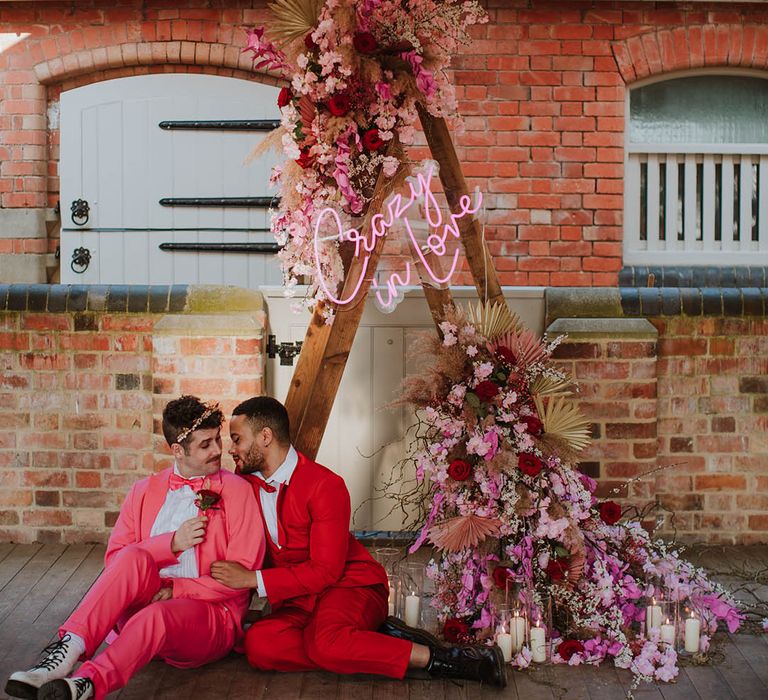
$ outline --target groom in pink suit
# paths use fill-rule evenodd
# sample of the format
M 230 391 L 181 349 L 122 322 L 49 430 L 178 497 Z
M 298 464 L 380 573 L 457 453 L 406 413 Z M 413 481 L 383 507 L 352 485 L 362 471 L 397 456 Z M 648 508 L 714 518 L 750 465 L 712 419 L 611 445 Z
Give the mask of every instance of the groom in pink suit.
M 260 569 L 266 548 L 261 517 L 249 482 L 221 468 L 222 445 L 220 431 L 224 416 L 217 406 L 206 404 L 189 395 L 170 402 L 163 413 L 163 432 L 175 458 L 175 465 L 136 483 L 126 498 L 108 544 L 104 571 L 72 615 L 61 625 L 58 641 L 46 649 L 47 656 L 31 670 L 12 674 L 5 689 L 10 696 L 46 700 L 98 700 L 126 684 L 133 674 L 156 656 L 179 668 L 194 668 L 225 656 L 242 638 L 242 620 L 249 603 L 249 590 L 235 590 L 214 580 L 210 575 L 211 563 L 221 559 L 235 560 L 248 570 Z M 119 632 L 106 651 L 96 657 L 92 656 L 111 631 Z M 73 677 L 68 677 L 81 657 L 88 659 Z

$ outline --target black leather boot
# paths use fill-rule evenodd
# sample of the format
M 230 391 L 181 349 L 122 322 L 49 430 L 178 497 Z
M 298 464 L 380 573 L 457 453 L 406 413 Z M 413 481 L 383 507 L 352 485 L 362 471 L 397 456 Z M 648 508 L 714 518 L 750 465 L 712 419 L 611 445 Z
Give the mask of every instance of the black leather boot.
M 378 630 L 378 632 L 390 636 L 408 641 L 428 647 L 431 649 L 444 646 L 436 637 L 425 630 L 408 626 L 400 618 L 389 616 Z
M 432 647 L 430 660 L 426 670 L 430 676 L 457 679 L 473 680 L 503 688 L 506 684 L 506 674 L 503 654 L 499 646 L 471 645 L 473 646 Z

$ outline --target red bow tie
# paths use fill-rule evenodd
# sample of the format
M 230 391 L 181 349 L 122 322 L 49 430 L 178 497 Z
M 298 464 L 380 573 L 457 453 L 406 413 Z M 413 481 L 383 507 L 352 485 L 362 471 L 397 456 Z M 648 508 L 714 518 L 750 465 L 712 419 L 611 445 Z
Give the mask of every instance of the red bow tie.
M 269 484 L 264 480 L 253 474 L 249 474 L 250 478 L 263 490 L 268 493 L 273 493 L 277 491 L 276 487 Z
M 171 474 L 169 481 L 169 490 L 176 490 L 189 485 L 193 491 L 197 491 L 202 488 L 204 481 L 204 477 L 198 477 L 190 479 L 181 476 L 175 473 Z

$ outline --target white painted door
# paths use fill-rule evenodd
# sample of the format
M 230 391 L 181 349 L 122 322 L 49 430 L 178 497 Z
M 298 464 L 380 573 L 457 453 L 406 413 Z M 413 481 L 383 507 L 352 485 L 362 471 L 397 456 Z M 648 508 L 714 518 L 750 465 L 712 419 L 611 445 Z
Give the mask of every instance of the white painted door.
M 317 459 L 344 478 L 350 492 L 354 517 L 351 526 L 354 530 L 395 531 L 403 529 L 404 519 L 401 512 L 393 509 L 394 501 L 382 498 L 380 489 L 391 479 L 394 468 L 406 454 L 408 439 L 404 439 L 406 426 L 413 420 L 411 412 L 402 407 L 388 408 L 388 404 L 395 400 L 402 380 L 416 369 L 408 355 L 408 349 L 419 332 L 435 332 L 429 309 L 420 289 L 412 289 L 392 313 L 384 314 L 368 300 L 347 364 Z M 303 341 L 309 319 L 308 313 L 294 313 L 290 310 L 291 300 L 284 297 L 281 288 L 263 288 L 270 334 L 274 334 L 278 343 Z M 518 313 L 525 324 L 540 335 L 543 331 L 544 312 L 543 288 L 511 288 L 503 290 L 511 308 Z M 286 397 L 294 367 L 281 365 L 279 358 L 265 360 L 267 392 L 282 401 Z M 458 287 L 452 290 L 455 300 L 462 305 L 477 300 L 474 289 Z M 403 483 L 408 479 L 413 477 L 413 471 L 405 471 Z
M 169 120 L 244 120 L 279 119 L 275 87 L 233 78 L 191 74 L 159 74 L 109 80 L 64 92 L 61 97 L 61 210 L 62 214 L 61 279 L 63 283 L 102 284 L 231 284 L 250 288 L 281 282 L 275 255 L 253 254 L 169 252 L 159 250 L 160 243 L 272 242 L 266 208 L 160 206 L 160 198 L 254 197 L 275 195 L 268 185 L 269 173 L 278 156 L 272 152 L 247 165 L 243 161 L 265 135 L 264 131 L 163 130 L 158 123 Z M 71 220 L 70 205 L 76 199 L 86 200 L 90 208 L 88 223 L 79 227 Z M 82 275 L 71 270 L 72 251 L 85 246 L 91 253 L 91 263 Z

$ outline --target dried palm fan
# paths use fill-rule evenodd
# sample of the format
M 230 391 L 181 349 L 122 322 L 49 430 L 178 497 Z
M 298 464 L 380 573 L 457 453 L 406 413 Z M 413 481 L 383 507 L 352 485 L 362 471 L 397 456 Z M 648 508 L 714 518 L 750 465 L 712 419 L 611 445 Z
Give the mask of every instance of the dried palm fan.
M 467 314 L 469 321 L 479 333 L 489 340 L 495 339 L 501 335 L 519 328 L 521 324 L 519 317 L 511 312 L 505 304 L 495 302 L 491 304 L 485 304 L 479 300 L 476 305 L 470 303 L 467 308 Z
M 551 375 L 542 374 L 537 376 L 530 382 L 529 387 L 531 394 L 535 396 L 558 395 L 567 395 L 572 394 L 573 381 L 571 377 L 566 374 L 564 377 L 560 377 Z
M 575 586 L 582 577 L 586 563 L 586 557 L 584 551 L 581 550 L 570 554 L 568 570 L 566 574 L 566 578 L 569 586 Z
M 489 349 L 494 353 L 498 347 L 505 347 L 513 353 L 518 363 L 524 366 L 532 364 L 540 360 L 545 356 L 546 346 L 536 334 L 529 330 L 524 328 L 520 328 L 519 318 L 516 329 L 511 332 L 507 332 L 495 338 L 489 345 Z
M 304 37 L 317 26 L 319 15 L 325 0 L 276 0 L 267 6 L 274 18 L 269 27 L 269 34 L 275 41 L 285 44 L 295 39 Z
M 590 443 L 590 421 L 583 416 L 574 403 L 563 396 L 552 397 L 545 405 L 541 396 L 535 396 L 534 401 L 538 415 L 544 426 L 544 432 L 553 438 L 563 440 L 570 449 L 580 451 Z
M 490 536 L 498 534 L 501 523 L 498 519 L 486 518 L 470 514 L 463 516 L 458 516 L 442 522 L 432 527 L 429 532 L 429 538 L 438 549 L 453 553 L 477 546 L 481 542 Z
M 309 147 L 316 143 L 316 138 L 311 130 L 311 126 L 317 114 L 317 107 L 307 95 L 302 95 L 299 101 L 298 108 L 301 118 L 302 132 L 304 139 L 302 142 L 303 147 Z

